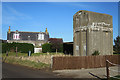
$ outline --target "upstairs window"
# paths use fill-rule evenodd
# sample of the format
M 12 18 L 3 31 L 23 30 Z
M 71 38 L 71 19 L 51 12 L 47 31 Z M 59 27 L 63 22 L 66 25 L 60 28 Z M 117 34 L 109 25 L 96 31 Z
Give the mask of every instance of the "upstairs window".
M 18 33 L 14 33 L 16 34 L 13 34 L 13 39 L 15 40 L 19 40 L 20 38 Z
M 44 40 L 44 34 L 40 34 L 42 33 L 38 34 L 38 40 Z

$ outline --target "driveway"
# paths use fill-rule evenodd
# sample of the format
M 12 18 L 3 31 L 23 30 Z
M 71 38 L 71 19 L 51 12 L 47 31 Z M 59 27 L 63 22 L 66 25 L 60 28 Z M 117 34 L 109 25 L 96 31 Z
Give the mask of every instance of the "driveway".
M 103 68 L 98 68 L 86 69 L 82 69 L 68 70 L 58 70 L 52 71 L 55 73 L 60 76 L 65 76 L 66 78 L 70 77 L 68 78 L 96 78 L 97 79 L 102 78 L 106 78 L 106 68 L 105 67 Z M 118 67 L 111 67 L 109 68 L 110 70 L 110 75 L 113 76 L 118 75 L 118 71 L 117 73 L 118 69 Z M 116 70 L 117 71 L 112 71 L 112 70 Z

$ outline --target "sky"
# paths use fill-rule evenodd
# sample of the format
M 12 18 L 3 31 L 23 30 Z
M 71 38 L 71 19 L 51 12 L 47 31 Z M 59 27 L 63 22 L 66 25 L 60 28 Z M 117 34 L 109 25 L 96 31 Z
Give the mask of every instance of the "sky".
M 80 10 L 86 10 L 95 12 L 108 14 L 113 16 L 113 39 L 115 39 L 118 34 L 118 2 L 2 2 L 2 39 L 5 40 L 7 39 L 7 32 L 10 25 L 11 27 L 11 31 L 16 31 L 16 30 L 20 31 L 24 31 L 41 32 L 39 31 L 44 32 L 45 30 L 45 28 L 47 28 L 50 36 L 50 38 L 63 38 L 63 41 L 66 42 L 72 42 L 73 40 L 73 15 Z

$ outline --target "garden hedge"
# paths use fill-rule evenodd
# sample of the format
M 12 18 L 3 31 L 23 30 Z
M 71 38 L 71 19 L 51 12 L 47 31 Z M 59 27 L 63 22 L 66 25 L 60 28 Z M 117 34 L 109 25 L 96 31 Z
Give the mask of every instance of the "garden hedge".
M 30 52 L 34 53 L 34 48 L 33 44 L 25 43 L 16 43 L 12 42 L 14 43 L 2 43 L 2 53 L 6 53 L 7 51 L 10 52 L 15 52 L 17 46 L 17 52 L 26 53 L 28 53 L 28 51 L 32 51 Z

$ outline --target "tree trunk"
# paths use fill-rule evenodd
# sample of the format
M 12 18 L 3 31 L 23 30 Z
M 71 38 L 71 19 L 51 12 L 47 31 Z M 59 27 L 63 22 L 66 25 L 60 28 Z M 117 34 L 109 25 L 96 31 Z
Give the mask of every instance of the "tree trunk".
M 56 52 L 57 54 L 57 50 L 56 48 Z

